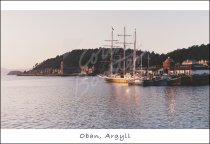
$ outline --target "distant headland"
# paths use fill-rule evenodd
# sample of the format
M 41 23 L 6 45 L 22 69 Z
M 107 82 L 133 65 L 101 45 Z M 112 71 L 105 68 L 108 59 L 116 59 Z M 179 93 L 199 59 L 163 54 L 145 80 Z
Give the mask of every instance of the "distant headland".
M 19 75 L 24 73 L 20 71 L 11 71 L 6 75 Z

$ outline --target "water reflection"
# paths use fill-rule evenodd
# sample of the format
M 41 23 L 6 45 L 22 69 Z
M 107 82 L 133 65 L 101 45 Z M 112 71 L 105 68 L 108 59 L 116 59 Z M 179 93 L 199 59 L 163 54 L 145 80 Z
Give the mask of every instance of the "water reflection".
M 171 113 L 175 113 L 176 104 L 175 95 L 175 88 L 173 87 L 167 87 L 166 90 L 166 94 L 168 98 L 168 111 Z
M 128 84 L 113 84 L 115 83 L 111 84 L 107 83 L 110 87 L 111 85 L 111 90 L 112 96 L 114 96 L 118 97 L 119 102 L 126 104 L 131 104 L 131 103 L 136 105 L 140 104 L 140 92 L 138 91 L 140 87 L 138 86 L 128 86 Z

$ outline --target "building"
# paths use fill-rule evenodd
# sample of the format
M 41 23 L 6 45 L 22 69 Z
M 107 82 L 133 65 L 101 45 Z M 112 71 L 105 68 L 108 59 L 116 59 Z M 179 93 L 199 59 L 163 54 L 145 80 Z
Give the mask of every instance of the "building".
M 183 60 L 182 65 L 186 65 L 199 64 L 208 66 L 209 65 L 209 61 L 208 60 L 204 60 L 202 59 L 197 61 L 193 59 L 191 60 L 188 59 L 184 61 Z
M 174 60 L 169 57 L 163 62 L 163 70 L 164 72 L 169 74 L 173 74 L 174 70 L 175 64 Z
M 94 66 L 90 67 L 86 66 L 82 66 L 81 68 L 80 66 L 81 74 L 90 74 L 94 73 Z
M 155 75 L 163 75 L 164 73 L 164 69 L 160 66 L 151 66 L 150 68 L 149 66 L 148 73 L 148 74 Z
M 192 59 L 190 60 L 188 59 L 184 61 L 183 60 L 182 65 L 189 65 L 196 64 L 196 60 Z
M 186 64 L 184 65 L 176 65 L 174 70 L 174 74 L 179 75 L 193 75 L 197 74 L 200 75 L 205 74 L 209 74 L 209 68 L 207 66 L 199 64 Z
M 209 65 L 209 61 L 207 60 L 203 60 L 203 59 L 198 61 L 195 63 L 204 65 L 208 66 Z

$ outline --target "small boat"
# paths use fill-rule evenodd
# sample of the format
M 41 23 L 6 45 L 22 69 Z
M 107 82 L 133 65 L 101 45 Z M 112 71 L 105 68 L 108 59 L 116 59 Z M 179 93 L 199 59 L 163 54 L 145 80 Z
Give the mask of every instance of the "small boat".
M 160 77 L 156 77 L 154 81 L 154 85 L 157 86 L 167 86 L 167 79 L 165 78 Z
M 181 77 L 177 77 L 173 78 L 169 78 L 167 79 L 168 85 L 173 86 L 180 86 L 181 84 Z
M 153 86 L 154 85 L 154 81 L 151 79 L 146 79 L 144 80 L 143 81 L 143 86 Z
M 137 78 L 135 79 L 130 79 L 128 82 L 129 85 L 143 85 L 143 79 L 141 78 Z
M 99 76 L 97 77 L 104 78 L 104 76 L 100 74 L 96 76 Z

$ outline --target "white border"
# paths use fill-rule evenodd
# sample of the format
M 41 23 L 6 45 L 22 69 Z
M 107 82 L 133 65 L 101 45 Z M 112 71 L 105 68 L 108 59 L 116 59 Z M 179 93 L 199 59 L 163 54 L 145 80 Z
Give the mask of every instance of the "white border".
M 59 129 L 18 129 L 1 129 L 1 142 L 4 143 L 68 143 L 72 142 L 77 143 L 127 143 L 125 142 L 134 143 L 194 143 L 209 143 L 209 130 L 207 129 L 170 129 L 163 130 L 163 129 L 103 129 L 65 129 L 67 130 Z M 59 1 L 21 1 L 1 1 L 1 10 L 209 10 L 209 1 Z M 131 138 L 124 141 L 117 141 L 113 139 L 82 139 L 78 136 L 83 133 L 98 134 L 103 136 L 107 134 L 119 134 L 130 133 Z
M 2 7 L 1 5 L 2 10 L 209 10 L 209 1 L 2 1 L 1 3 Z
M 67 130 L 61 129 L 21 129 L 17 130 L 13 129 L 2 129 L 1 134 L 2 137 L 1 140 L 2 143 L 68 143 L 72 142 L 77 143 L 172 143 L 209 143 L 209 129 L 184 129 L 186 130 L 180 129 L 147 129 L 143 130 L 139 129 L 65 129 Z M 122 134 L 129 133 L 131 138 L 127 139 L 123 141 L 113 139 L 103 138 L 108 134 Z M 97 134 L 101 136 L 101 139 L 94 139 L 80 138 L 80 134 L 86 134 L 84 133 L 93 134 Z

